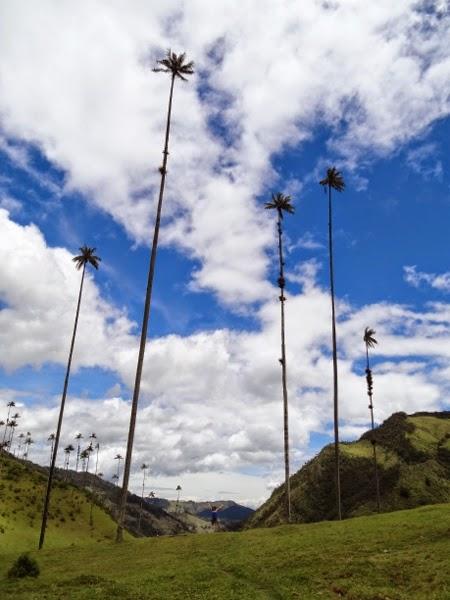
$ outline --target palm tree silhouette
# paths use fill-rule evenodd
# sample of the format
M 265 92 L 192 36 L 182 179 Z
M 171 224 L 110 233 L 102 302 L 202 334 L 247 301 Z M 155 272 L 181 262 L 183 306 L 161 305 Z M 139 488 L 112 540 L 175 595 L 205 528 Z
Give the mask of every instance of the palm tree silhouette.
M 25 443 L 25 444 L 27 447 L 26 452 L 24 452 L 23 458 L 28 458 L 29 456 L 29 452 L 31 444 L 35 443 L 34 442 L 31 437 L 31 433 L 29 432 L 27 432 L 27 437 Z
M 181 485 L 177 485 L 176 489 L 177 493 L 177 497 L 176 506 L 175 512 L 178 513 L 179 505 L 180 494 L 182 490 L 182 489 Z
M 372 432 L 374 432 L 375 426 L 373 408 L 373 381 L 372 372 L 370 368 L 369 355 L 369 348 L 374 348 L 378 342 L 377 341 L 374 336 L 377 333 L 372 329 L 366 326 L 363 338 L 366 348 L 366 370 L 365 368 L 367 387 L 367 393 L 369 397 L 369 405 L 368 407 L 370 411 Z M 376 493 L 377 511 L 380 512 L 380 492 L 378 468 L 377 460 L 376 443 L 375 435 L 373 433 L 371 440 L 373 451 L 374 468 L 376 489 Z
M 64 448 L 64 453 L 65 451 L 66 457 L 64 467 L 66 471 L 69 469 L 70 457 L 71 452 L 75 451 L 74 450 L 74 446 L 71 444 L 70 444 Z
M 78 433 L 75 437 L 75 438 L 77 441 L 77 446 L 76 465 L 76 469 L 74 470 L 78 471 L 78 467 L 80 455 L 81 447 L 81 439 L 83 439 L 83 435 L 80 433 Z
M 20 459 L 20 452 L 23 445 L 23 441 L 25 438 L 25 434 L 22 432 L 18 437 L 18 444 L 17 455 Z
M 7 432 L 7 428 L 9 424 L 9 420 L 10 414 L 12 408 L 16 406 L 14 401 L 11 401 L 7 403 L 7 407 L 8 409 L 6 423 L 2 422 L 3 425 L 5 425 L 2 441 L 2 447 L 5 445 Z
M 118 461 L 117 470 L 117 478 L 119 481 L 120 477 L 120 464 L 123 459 L 122 455 L 118 454 L 113 459 Z
M 327 168 L 327 176 L 318 183 L 328 189 L 328 231 L 329 253 L 330 290 L 332 313 L 332 345 L 333 367 L 333 394 L 334 416 L 335 471 L 336 498 L 338 519 L 342 520 L 341 499 L 340 472 L 339 435 L 338 392 L 337 344 L 336 333 L 335 299 L 334 284 L 333 244 L 332 209 L 332 199 L 331 190 L 333 189 L 339 192 L 343 191 L 345 187 L 345 183 L 341 174 L 335 167 Z
M 128 490 L 135 426 L 146 343 L 150 309 L 158 241 L 162 206 L 167 170 L 168 153 L 173 94 L 175 79 L 187 80 L 186 76 L 194 73 L 193 62 L 185 62 L 186 57 L 185 53 L 178 55 L 168 50 L 166 58 L 156 61 L 160 66 L 152 70 L 156 72 L 170 73 L 171 81 L 169 97 L 162 165 L 159 169 L 161 179 L 150 261 L 140 343 L 136 371 L 130 419 L 121 496 L 119 501 L 118 522 L 116 541 L 119 542 L 123 540 L 123 527 Z
M 73 330 L 65 378 L 55 439 L 54 446 L 54 450 L 48 476 L 47 488 L 45 497 L 39 543 L 39 550 L 43 546 L 45 535 L 51 491 L 60 436 L 68 385 L 75 341 L 79 317 L 86 266 L 91 265 L 97 270 L 101 259 L 95 255 L 95 248 L 90 248 L 85 245 L 80 248 L 80 254 L 72 259 L 76 264 L 76 268 L 82 271 L 76 313 Z
M 145 483 L 147 470 L 149 466 L 148 464 L 144 463 L 141 465 L 141 469 L 143 472 L 142 490 L 140 506 L 140 511 L 138 523 L 138 530 L 140 533 L 141 529 L 141 522 L 143 509 L 143 505 L 145 490 Z
M 51 443 L 50 460 L 50 464 L 51 464 L 54 448 L 55 437 L 56 437 L 54 433 L 51 433 L 47 441 L 50 441 Z
M 282 237 L 283 233 L 282 229 L 283 213 L 293 214 L 294 210 L 290 196 L 280 193 L 272 194 L 272 200 L 264 205 L 266 209 L 273 209 L 277 211 L 278 248 L 279 258 L 279 276 L 277 282 L 280 289 L 280 293 L 279 297 L 281 310 L 281 357 L 279 360 L 282 370 L 283 417 L 284 441 L 285 486 L 285 507 L 287 522 L 291 521 L 290 477 L 288 411 L 287 369 L 286 353 L 285 348 L 285 318 L 284 305 L 286 298 L 284 294 L 285 285 L 284 270 L 284 264 Z

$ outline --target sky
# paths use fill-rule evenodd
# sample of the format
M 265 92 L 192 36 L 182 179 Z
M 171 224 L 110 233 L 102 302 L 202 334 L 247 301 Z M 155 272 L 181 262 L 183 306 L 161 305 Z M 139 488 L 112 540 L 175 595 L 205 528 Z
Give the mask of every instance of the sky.
M 287 357 L 291 470 L 295 471 L 332 439 L 332 373 L 326 196 L 318 182 L 332 164 L 342 172 L 347 188 L 333 197 L 341 440 L 356 440 L 370 425 L 364 375 L 364 327 L 375 328 L 378 344 L 372 352 L 375 417 L 378 424 L 395 411 L 444 410 L 450 407 L 450 267 L 448 263 L 450 95 L 450 4 L 447 0 L 423 1 L 303 0 L 273 0 L 59 1 L 2 0 L 0 10 L 0 419 L 6 419 L 6 403 L 14 401 L 20 417 L 16 435 L 30 430 L 34 441 L 28 457 L 42 464 L 49 464 L 49 435 L 55 430 L 80 280 L 71 258 L 83 243 L 96 248 L 102 264 L 87 274 L 58 460 L 63 464 L 63 449 L 81 431 L 86 446 L 93 431 L 100 442 L 99 468 L 110 481 L 117 468 L 116 453 L 124 456 L 158 186 L 170 77 L 151 71 L 169 48 L 195 62 L 195 74 L 175 87 L 166 194 L 133 458 L 131 489 L 139 490 L 142 462 L 150 464 L 149 488 L 158 496 L 174 499 L 179 484 L 186 499 L 230 499 L 257 507 L 283 479 L 283 449 L 279 311 L 275 215 L 263 207 L 275 192 L 291 194 L 296 214 L 285 216 Z

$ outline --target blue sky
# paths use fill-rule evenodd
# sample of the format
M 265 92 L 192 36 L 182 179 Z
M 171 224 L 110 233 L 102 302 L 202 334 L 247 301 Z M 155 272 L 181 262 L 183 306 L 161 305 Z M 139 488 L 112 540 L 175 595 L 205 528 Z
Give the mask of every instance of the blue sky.
M 282 477 L 281 395 L 278 363 L 278 318 L 274 216 L 262 208 L 273 191 L 291 193 L 297 213 L 285 218 L 288 288 L 287 310 L 292 459 L 295 469 L 330 439 L 331 419 L 326 197 L 318 183 L 327 166 L 336 164 L 346 179 L 346 192 L 334 196 L 335 272 L 339 311 L 342 437 L 350 440 L 364 431 L 369 421 L 361 374 L 364 351 L 361 338 L 365 325 L 376 328 L 380 341 L 374 356 L 377 421 L 397 410 L 438 410 L 448 407 L 450 367 L 450 283 L 447 233 L 450 214 L 448 60 L 445 47 L 449 28 L 448 2 L 428 3 L 425 13 L 406 0 L 393 7 L 386 1 L 367 11 L 362 3 L 347 1 L 328 6 L 308 1 L 300 18 L 289 0 L 258 10 L 255 2 L 216 5 L 222 19 L 198 2 L 126 9 L 125 3 L 98 3 L 85 31 L 80 31 L 86 8 L 44 1 L 41 16 L 7 1 L 2 8 L 10 35 L 2 36 L 0 73 L 0 201 L 5 259 L 0 276 L 0 316 L 3 326 L 0 360 L 0 399 L 17 401 L 23 416 L 23 427 L 34 431 L 36 460 L 46 460 L 45 439 L 54 427 L 79 279 L 69 259 L 83 243 L 97 248 L 103 263 L 88 283 L 63 438 L 67 444 L 78 430 L 96 429 L 102 444 L 102 471 L 113 474 L 113 453 L 123 450 L 146 277 L 169 80 L 149 69 L 166 47 L 186 50 L 198 69 L 188 84 L 177 83 L 161 246 L 159 251 L 135 458 L 136 474 L 141 460 L 151 461 L 155 487 L 175 487 L 179 480 L 190 497 L 207 498 L 224 489 L 237 489 L 235 499 L 257 505 Z M 262 54 L 260 38 L 271 23 Z

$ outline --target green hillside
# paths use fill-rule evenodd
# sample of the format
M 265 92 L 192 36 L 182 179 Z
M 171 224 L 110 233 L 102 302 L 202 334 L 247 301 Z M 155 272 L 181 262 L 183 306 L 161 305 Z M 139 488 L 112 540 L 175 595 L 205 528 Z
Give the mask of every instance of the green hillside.
M 242 532 L 140 539 L 132 539 L 120 545 L 108 542 L 84 547 L 37 551 L 31 554 L 40 564 L 41 574 L 38 579 L 11 581 L 4 576 L 17 555 L 0 555 L 0 597 L 18 600 L 83 600 L 119 598 L 123 600 L 165 599 L 182 600 L 296 600 L 324 599 L 369 600 L 448 600 L 450 596 L 450 574 L 447 566 L 450 553 L 450 505 L 434 505 L 411 510 L 340 521 L 255 529 Z
M 409 417 L 404 413 L 395 413 L 373 432 L 367 432 L 356 442 L 341 444 L 341 480 L 343 517 L 349 517 L 371 514 L 376 510 L 375 484 L 371 440 L 375 435 L 378 456 L 382 511 L 398 510 L 436 503 L 450 502 L 450 412 L 438 413 L 418 413 Z M 329 445 L 291 477 L 291 497 L 294 522 L 310 522 L 336 519 L 334 476 L 334 447 Z M 275 490 L 267 502 L 262 505 L 248 521 L 247 527 L 267 525 L 274 526 L 284 521 L 283 486 Z
M 18 460 L 5 453 L 0 456 L 0 546 L 2 553 L 7 552 L 26 550 L 37 547 L 44 494 L 47 478 L 43 470 L 30 463 Z M 90 525 L 90 516 L 91 506 L 90 497 L 83 490 L 63 481 L 56 481 L 52 495 L 46 539 L 46 547 L 59 547 L 73 545 L 85 545 L 114 539 L 116 528 L 115 522 L 103 509 L 94 504 L 92 508 L 92 525 Z

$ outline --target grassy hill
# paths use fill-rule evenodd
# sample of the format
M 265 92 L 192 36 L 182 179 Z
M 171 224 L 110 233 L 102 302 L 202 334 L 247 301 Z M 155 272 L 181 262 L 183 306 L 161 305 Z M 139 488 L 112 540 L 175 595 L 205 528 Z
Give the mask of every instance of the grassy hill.
M 373 432 L 367 432 L 356 442 L 341 444 L 341 480 L 343 517 L 350 517 L 373 513 L 376 509 L 375 486 L 371 439 L 376 438 L 379 468 L 382 511 L 400 510 L 427 504 L 450 502 L 450 412 L 437 413 L 419 413 L 409 416 L 404 413 L 395 413 Z M 291 497 L 294 522 L 310 522 L 336 519 L 334 476 L 334 447 L 329 445 L 291 477 Z M 277 525 L 284 521 L 283 486 L 279 486 L 249 520 L 246 526 Z
M 448 600 L 450 596 L 450 573 L 448 567 L 450 552 L 450 505 L 434 505 L 417 509 L 357 518 L 339 522 L 328 522 L 255 529 L 237 533 L 224 533 L 156 538 L 132 539 L 120 545 L 109 542 L 82 547 L 36 551 L 31 553 L 39 562 L 41 573 L 38 579 L 11 581 L 4 576 L 17 555 L 0 553 L 0 597 L 18 600 L 103 600 L 117 598 L 124 600 L 187 600 L 302 600 L 323 599 L 370 600 Z
M 37 547 L 45 488 L 47 479 L 44 470 L 30 463 L 16 459 L 4 452 L 0 457 L 0 546 L 2 553 L 7 552 L 26 550 Z M 116 524 L 108 513 L 96 504 L 92 504 L 92 526 L 90 517 L 91 513 L 91 499 L 83 490 L 63 481 L 56 481 L 51 502 L 46 540 L 46 546 L 51 548 L 73 545 L 88 545 L 102 541 L 115 539 Z

